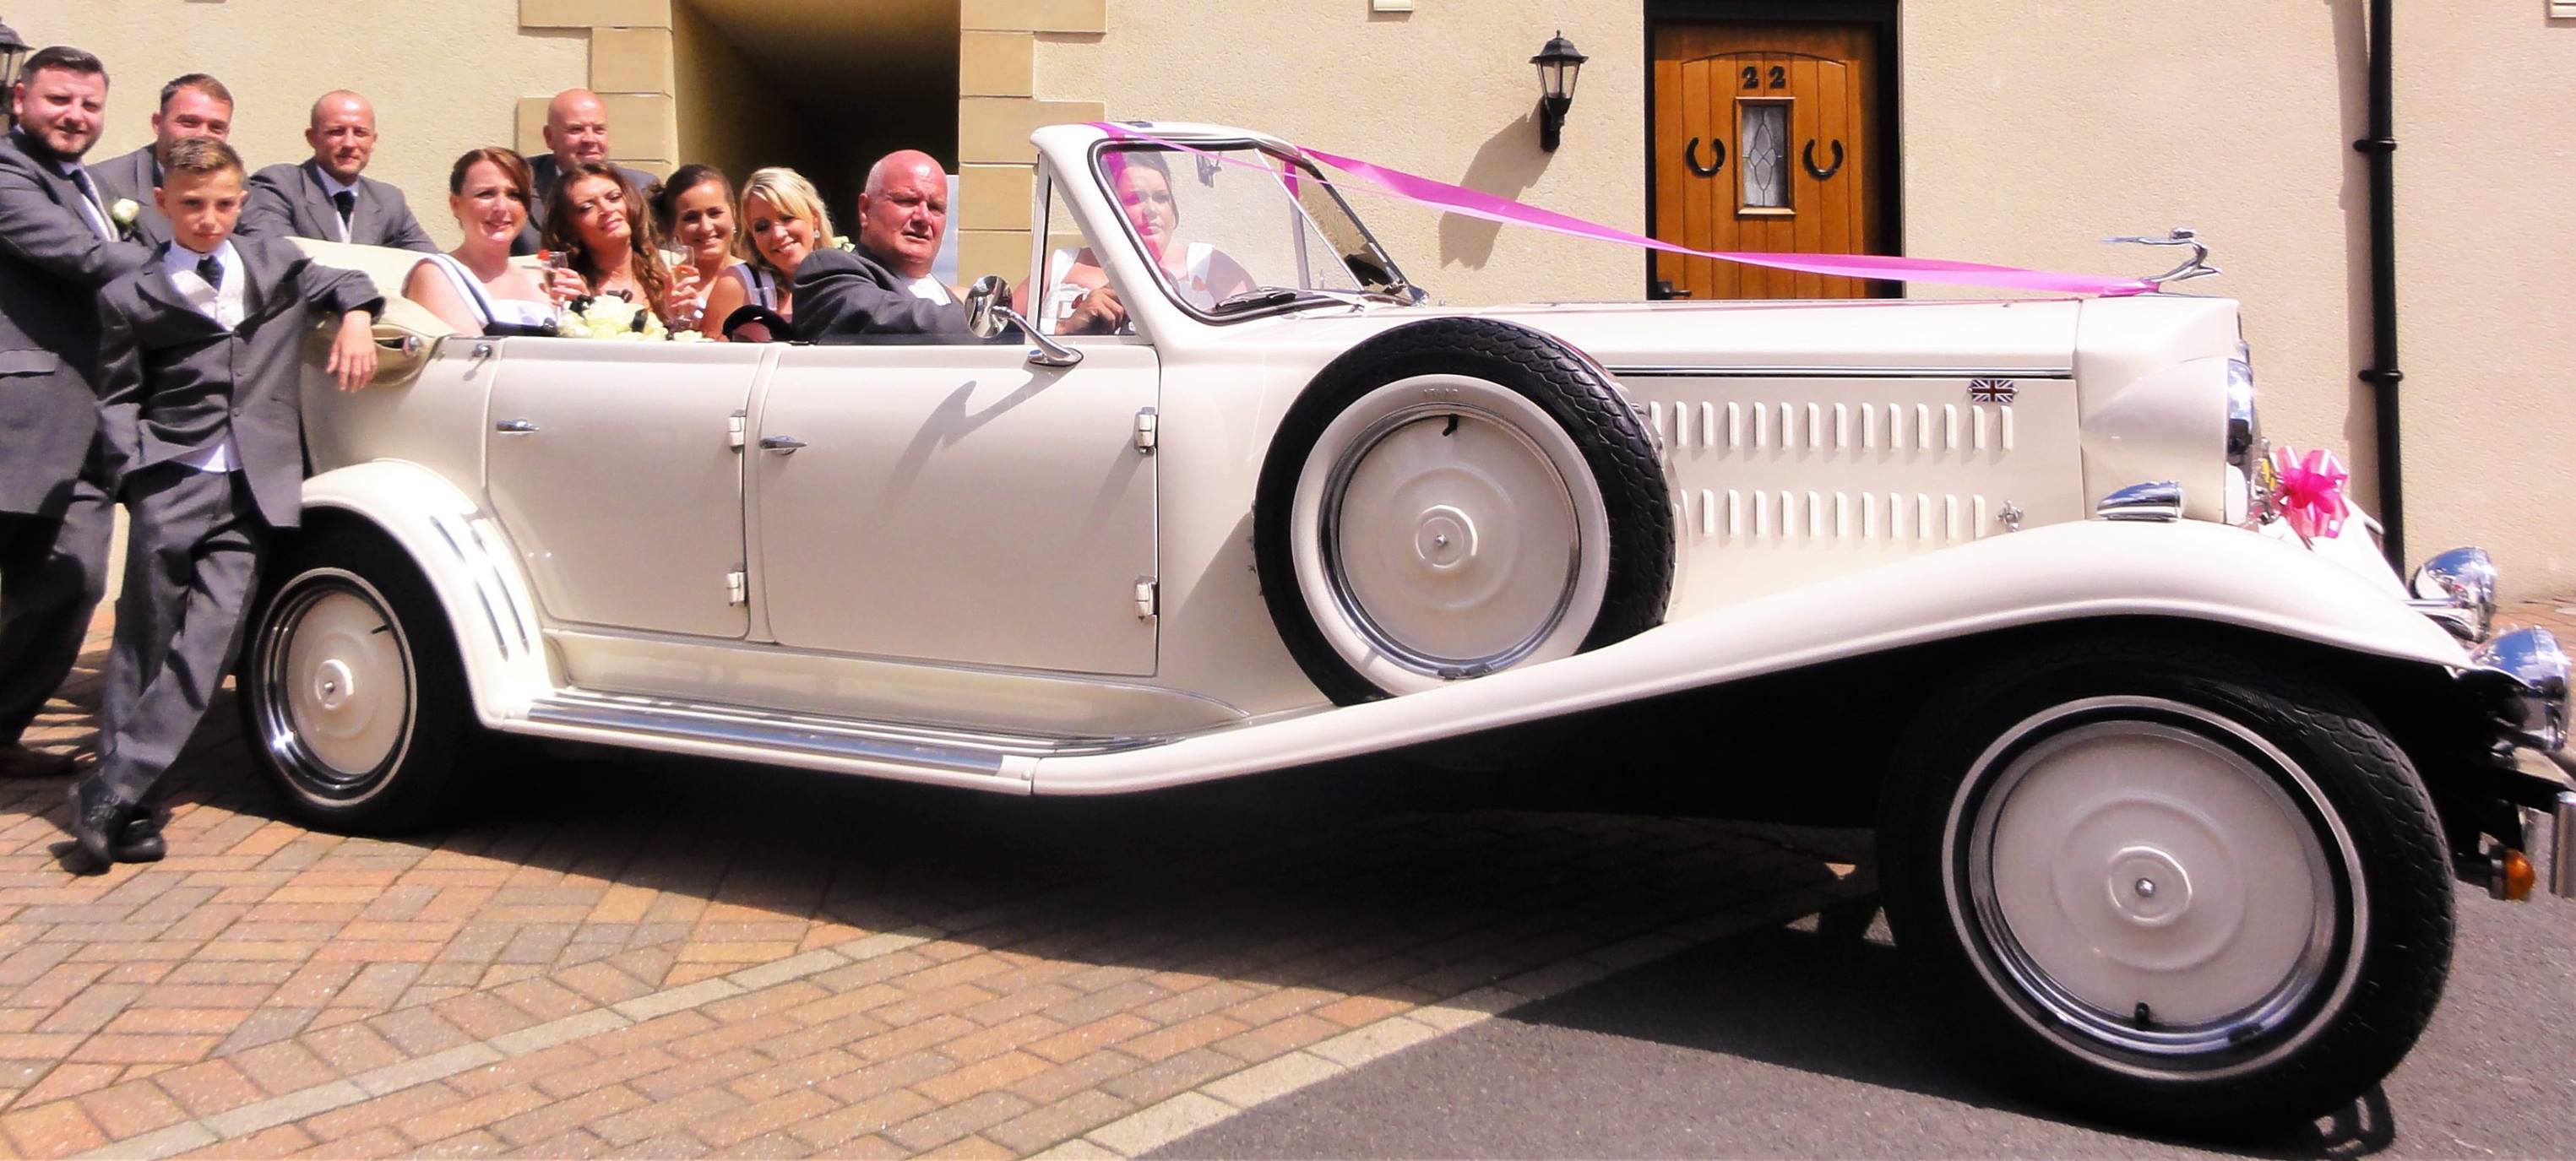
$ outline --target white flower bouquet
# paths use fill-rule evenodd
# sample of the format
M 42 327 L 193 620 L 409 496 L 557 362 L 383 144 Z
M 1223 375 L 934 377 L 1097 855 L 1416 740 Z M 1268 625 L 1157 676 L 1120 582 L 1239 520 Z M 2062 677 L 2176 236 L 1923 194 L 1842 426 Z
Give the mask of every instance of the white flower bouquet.
M 693 330 L 672 332 L 658 315 L 641 305 L 616 295 L 598 295 L 574 300 L 560 311 L 557 319 L 558 333 L 562 337 L 623 341 L 703 341 L 705 336 Z

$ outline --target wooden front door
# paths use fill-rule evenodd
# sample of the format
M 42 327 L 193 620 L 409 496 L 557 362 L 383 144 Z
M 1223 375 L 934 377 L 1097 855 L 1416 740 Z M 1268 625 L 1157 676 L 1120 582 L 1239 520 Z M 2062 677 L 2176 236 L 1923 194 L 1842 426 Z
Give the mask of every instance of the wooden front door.
M 1862 24 L 1663 21 L 1653 30 L 1653 236 L 1703 250 L 1810 253 L 1886 253 L 1880 171 L 1883 161 L 1876 30 Z M 1870 296 L 1874 285 L 1866 280 L 1785 272 L 1656 252 L 1650 286 L 1658 298 L 1830 298 Z

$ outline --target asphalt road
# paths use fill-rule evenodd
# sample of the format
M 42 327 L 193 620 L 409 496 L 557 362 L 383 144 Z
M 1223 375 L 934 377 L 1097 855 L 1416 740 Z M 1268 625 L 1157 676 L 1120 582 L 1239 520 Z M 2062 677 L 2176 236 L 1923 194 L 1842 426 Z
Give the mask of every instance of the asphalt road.
M 2361 1157 L 2564 1157 L 2576 1154 L 2576 902 L 2547 897 L 2513 906 L 2462 890 L 2459 942 L 2446 998 L 2425 1038 L 2381 1090 L 2308 1130 L 2254 1145 L 2159 1139 L 2069 1120 L 1962 1066 L 1977 1047 L 1951 1041 L 1928 1012 L 1915 1010 L 1873 907 L 1718 942 L 1484 1022 L 1257 1108 L 1172 1144 L 1159 1157 L 1992 1157 Z

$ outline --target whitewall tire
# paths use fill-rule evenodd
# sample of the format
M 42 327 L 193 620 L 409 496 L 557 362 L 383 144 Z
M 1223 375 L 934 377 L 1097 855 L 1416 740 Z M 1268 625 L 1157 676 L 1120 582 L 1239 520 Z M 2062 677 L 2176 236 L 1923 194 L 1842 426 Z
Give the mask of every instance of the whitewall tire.
M 2446 845 L 2417 774 L 2366 711 L 2328 686 L 2211 648 L 2098 639 L 2024 655 L 1969 673 L 1923 711 L 1901 747 L 1886 795 L 1880 837 L 1883 889 L 1900 948 L 1967 1032 L 2025 1079 L 2096 1116 L 2167 1130 L 2238 1131 L 2298 1122 L 2347 1103 L 2392 1070 L 2427 1022 L 2446 978 L 2452 922 Z
M 297 536 L 276 559 L 249 627 L 237 682 L 244 727 L 259 760 L 295 815 L 318 828 L 365 833 L 400 832 L 433 823 L 455 805 L 463 784 L 458 758 L 477 733 L 447 622 L 411 563 L 371 531 L 334 523 Z
M 1363 344 L 1326 369 L 1285 417 L 1267 460 L 1255 513 L 1255 543 L 1266 599 L 1292 653 L 1325 693 L 1344 704 L 1411 692 L 1566 656 L 1623 638 L 1659 622 L 1672 582 L 1672 530 L 1659 459 L 1632 407 L 1579 356 L 1535 332 L 1489 320 L 1442 319 L 1400 328 Z

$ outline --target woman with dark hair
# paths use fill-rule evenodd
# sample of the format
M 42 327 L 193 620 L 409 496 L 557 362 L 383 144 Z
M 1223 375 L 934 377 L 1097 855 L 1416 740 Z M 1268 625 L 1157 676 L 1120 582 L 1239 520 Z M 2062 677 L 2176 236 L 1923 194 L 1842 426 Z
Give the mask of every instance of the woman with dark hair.
M 642 195 L 615 167 L 606 163 L 586 162 L 569 168 L 559 177 L 549 200 L 542 239 L 551 259 L 580 276 L 588 296 L 617 295 L 648 309 L 668 322 L 696 307 L 699 282 L 695 268 L 685 264 L 676 271 L 668 270 L 660 257 Z
M 1167 162 L 1161 150 L 1137 149 L 1111 152 L 1102 159 L 1121 210 L 1145 251 L 1176 297 L 1199 310 L 1207 310 L 1231 296 L 1254 288 L 1255 282 L 1240 264 L 1207 242 L 1179 242 L 1174 235 L 1182 221 Z M 1103 323 L 1105 317 L 1076 308 L 1083 297 L 1108 285 L 1108 279 L 1095 254 L 1088 247 L 1075 252 L 1058 250 L 1047 263 L 1045 301 L 1038 322 L 1051 331 L 1073 332 Z
M 712 166 L 694 163 L 681 167 L 655 189 L 650 198 L 658 234 L 664 241 L 663 257 L 674 269 L 683 264 L 695 268 L 701 289 L 698 296 L 700 304 L 731 263 L 739 230 L 732 189 L 723 172 Z
M 425 259 L 413 267 L 403 286 L 403 295 L 431 311 L 462 334 L 482 334 L 534 330 L 548 325 L 560 304 L 584 292 L 578 278 L 563 270 L 539 272 L 511 263 L 509 248 L 529 215 L 532 180 L 528 163 L 513 150 L 489 147 L 473 150 L 458 158 L 451 170 L 449 207 L 463 233 L 462 244 L 454 251 Z

